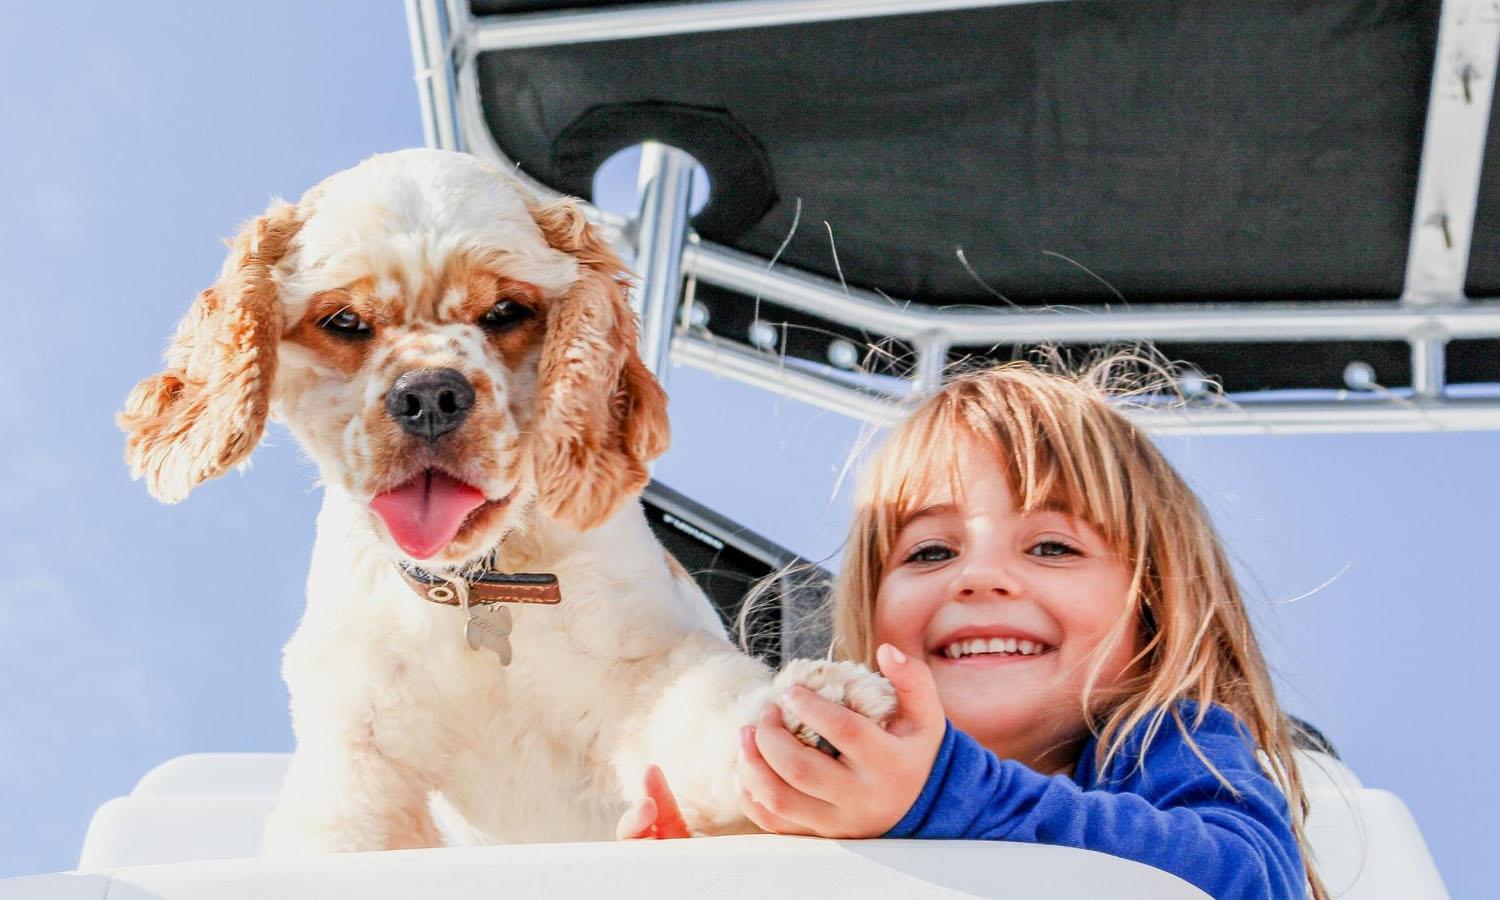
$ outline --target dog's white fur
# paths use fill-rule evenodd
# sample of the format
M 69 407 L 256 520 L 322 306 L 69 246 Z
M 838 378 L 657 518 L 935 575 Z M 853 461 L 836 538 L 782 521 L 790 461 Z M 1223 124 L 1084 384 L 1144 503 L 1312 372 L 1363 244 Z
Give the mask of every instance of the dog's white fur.
M 532 205 L 508 177 L 468 156 L 437 151 L 407 151 L 373 158 L 312 188 L 296 205 L 277 203 L 235 241 L 222 274 L 180 325 L 163 373 L 138 385 L 121 417 L 133 470 L 164 501 L 180 500 L 193 486 L 242 462 L 259 440 L 266 416 L 283 419 L 319 467 L 326 489 L 308 583 L 308 611 L 284 652 L 297 747 L 265 840 L 270 853 L 432 846 L 442 842 L 428 805 L 434 791 L 462 816 L 474 841 L 497 842 L 608 838 L 646 763 L 661 764 L 691 826 L 701 832 L 746 830 L 731 780 L 738 730 L 790 681 L 805 683 L 878 720 L 894 709 L 888 684 L 856 666 L 801 662 L 777 677 L 732 647 L 707 600 L 655 542 L 636 499 L 647 461 L 665 448 L 665 401 L 634 353 L 635 332 L 614 258 L 571 204 Z M 372 497 L 428 467 L 441 468 L 482 490 L 491 503 L 424 567 L 450 576 L 486 559 L 503 571 L 556 572 L 565 600 L 556 607 L 512 605 L 514 661 L 508 668 L 462 641 L 462 612 L 417 598 L 394 568 L 405 556 L 367 506 Z M 474 381 L 477 400 L 464 427 L 434 443 L 419 443 L 393 426 L 383 411 L 385 394 L 400 373 L 423 367 L 454 367 Z M 536 319 L 498 337 L 474 321 L 497 290 L 534 308 Z M 343 305 L 371 324 L 373 336 L 358 342 L 330 334 L 318 324 Z

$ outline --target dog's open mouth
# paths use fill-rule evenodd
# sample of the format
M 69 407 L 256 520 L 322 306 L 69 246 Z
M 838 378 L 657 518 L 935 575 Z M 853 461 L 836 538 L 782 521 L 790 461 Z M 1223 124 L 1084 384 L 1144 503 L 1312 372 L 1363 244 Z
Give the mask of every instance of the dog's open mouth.
M 491 501 L 478 489 L 435 469 L 429 469 L 398 486 L 375 496 L 370 502 L 369 507 L 384 523 L 392 538 L 402 550 L 415 559 L 426 559 L 439 552 L 455 538 L 468 520 L 484 507 L 504 505 L 509 498 Z

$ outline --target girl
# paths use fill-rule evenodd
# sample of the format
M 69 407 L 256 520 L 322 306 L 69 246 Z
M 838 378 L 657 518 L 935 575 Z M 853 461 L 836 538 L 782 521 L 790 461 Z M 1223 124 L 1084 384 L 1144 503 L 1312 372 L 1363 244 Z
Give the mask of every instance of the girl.
M 1110 404 L 1110 363 L 1072 377 L 1017 363 L 957 378 L 919 406 L 877 451 L 861 483 L 849 545 L 833 594 L 835 656 L 877 665 L 896 688 L 901 708 L 887 730 L 804 689 L 793 689 L 781 701 L 838 751 L 832 756 L 805 746 L 788 732 L 775 705 L 744 733 L 737 773 L 744 813 L 765 831 L 843 838 L 890 837 L 1027 841 L 1088 848 L 1143 862 L 1176 874 L 1218 898 L 1327 896 L 1305 859 L 1305 800 L 1289 734 L 1224 552 L 1198 499 L 1150 442 Z M 664 780 L 656 770 L 647 776 L 647 797 L 621 819 L 621 837 L 685 836 Z

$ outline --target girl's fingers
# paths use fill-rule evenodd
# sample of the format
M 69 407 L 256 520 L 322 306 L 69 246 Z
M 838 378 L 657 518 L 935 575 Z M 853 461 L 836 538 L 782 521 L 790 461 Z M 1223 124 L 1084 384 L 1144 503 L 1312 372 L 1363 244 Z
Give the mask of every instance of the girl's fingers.
M 925 660 L 908 656 L 890 644 L 881 644 L 877 649 L 877 662 L 881 672 L 891 683 L 896 692 L 898 701 L 898 714 L 891 730 L 892 734 L 908 734 L 912 732 L 943 728 L 946 720 L 933 676 Z
M 791 787 L 804 794 L 832 803 L 846 793 L 849 773 L 845 766 L 824 752 L 808 746 L 785 729 L 779 709 L 773 705 L 763 711 L 759 726 L 755 731 L 755 744 L 761 756 L 773 771 Z M 813 730 L 823 732 L 809 720 L 805 720 Z
M 738 793 L 739 804 L 742 812 L 751 822 L 764 831 L 779 834 L 812 835 L 814 832 L 798 824 L 777 816 L 756 801 L 742 786 Z
M 756 729 L 746 727 L 741 729 L 741 756 L 738 771 L 740 783 L 754 801 L 780 819 L 788 819 L 800 825 L 810 826 L 826 816 L 830 804 L 799 791 L 787 784 L 765 761 L 757 745 Z
M 655 808 L 655 825 L 656 837 L 663 839 L 672 838 L 686 838 L 690 836 L 690 832 L 674 796 L 661 769 L 655 765 L 651 765 L 646 768 L 644 783 L 648 800 L 652 801 Z
M 874 747 L 886 734 L 884 730 L 866 717 L 801 686 L 794 686 L 786 691 L 783 698 L 805 725 L 837 749 L 844 763 L 838 763 L 823 753 L 818 753 L 836 768 L 847 771 L 846 765 L 862 766 L 868 763 Z
M 617 840 L 634 840 L 651 838 L 654 824 L 657 817 L 656 803 L 648 796 L 630 806 L 617 824 Z

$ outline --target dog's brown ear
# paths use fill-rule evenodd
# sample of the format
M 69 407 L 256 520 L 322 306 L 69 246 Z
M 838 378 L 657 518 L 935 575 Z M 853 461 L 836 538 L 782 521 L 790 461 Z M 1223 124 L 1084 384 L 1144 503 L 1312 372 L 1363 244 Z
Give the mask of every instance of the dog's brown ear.
M 126 456 L 133 478 L 144 479 L 151 494 L 166 504 L 183 500 L 196 485 L 218 476 L 247 458 L 263 434 L 284 316 L 271 270 L 286 252 L 301 224 L 292 205 L 278 201 L 262 216 L 248 224 L 233 241 L 218 282 L 201 293 L 179 325 L 165 354 L 166 370 L 137 384 L 116 421 L 126 434 Z
M 578 258 L 581 276 L 567 294 L 548 308 L 539 377 L 532 457 L 544 513 L 580 530 L 604 522 L 622 500 L 638 492 L 648 480 L 647 464 L 666 451 L 669 439 L 666 395 L 637 353 L 638 328 L 626 294 L 628 276 L 624 265 L 570 199 L 533 208 L 533 215 L 550 245 Z

